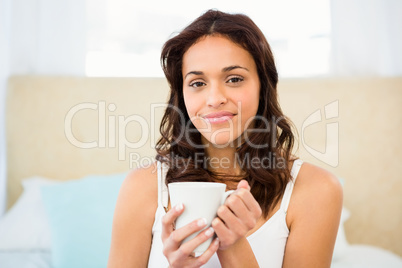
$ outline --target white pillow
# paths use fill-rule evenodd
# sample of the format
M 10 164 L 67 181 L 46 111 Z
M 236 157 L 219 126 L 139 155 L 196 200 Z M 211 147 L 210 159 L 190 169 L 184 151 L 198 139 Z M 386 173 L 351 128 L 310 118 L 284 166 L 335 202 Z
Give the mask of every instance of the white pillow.
M 344 230 L 344 223 L 350 216 L 350 211 L 343 207 L 342 211 L 340 223 L 337 236 L 332 260 L 336 261 L 342 258 L 345 254 L 349 246 L 349 245 L 346 238 Z
M 38 249 L 47 250 L 51 250 L 51 238 L 49 225 L 42 200 L 40 186 L 58 183 L 57 181 L 51 180 L 43 177 L 35 176 L 22 181 L 24 191 L 16 203 L 0 220 L 0 249 L 25 250 Z

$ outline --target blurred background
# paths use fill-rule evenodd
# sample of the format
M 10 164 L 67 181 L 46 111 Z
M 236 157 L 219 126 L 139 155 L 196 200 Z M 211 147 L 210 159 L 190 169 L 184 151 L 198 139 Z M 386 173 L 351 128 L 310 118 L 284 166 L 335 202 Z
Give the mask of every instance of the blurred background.
M 307 88 L 315 88 L 315 84 L 309 81 L 320 81 L 331 88 L 325 81 L 331 81 L 342 88 L 337 91 L 340 95 L 333 95 L 328 101 L 339 101 L 339 106 L 332 106 L 346 118 L 362 104 L 372 108 L 370 116 L 375 117 L 379 108 L 376 102 L 387 92 L 383 86 L 392 84 L 393 94 L 389 99 L 400 108 L 402 92 L 400 80 L 402 76 L 402 0 L 316 0 L 216 1 L 208 0 L 195 2 L 187 1 L 87 0 L 0 0 L 0 216 L 6 212 L 7 192 L 7 160 L 6 131 L 6 104 L 8 83 L 15 77 L 33 76 L 42 77 L 74 77 L 78 78 L 103 77 L 126 78 L 156 78 L 164 80 L 159 60 L 161 48 L 164 42 L 208 9 L 214 8 L 227 12 L 243 13 L 251 17 L 264 33 L 274 53 L 281 81 L 296 89 L 299 82 Z M 376 118 L 387 125 L 397 126 L 391 129 L 394 140 L 385 146 L 380 145 L 388 137 L 382 135 L 375 140 L 381 153 L 386 154 L 395 163 L 401 161 L 401 108 Z M 402 237 L 395 238 L 391 244 L 386 241 L 401 222 L 402 203 L 400 197 L 389 201 L 393 206 L 393 211 L 386 216 L 395 219 L 390 230 L 382 230 L 389 236 L 378 243 L 382 246 L 402 255 L 402 246 L 397 240 L 402 241 Z M 322 165 L 342 176 L 342 161 L 347 162 L 352 156 L 339 149 L 334 164 L 327 163 Z M 365 95 L 348 89 L 358 85 L 368 86 L 376 84 L 375 94 Z M 392 184 L 386 186 L 396 194 L 402 195 L 400 175 L 395 175 Z M 285 96 L 284 110 L 297 117 L 298 113 L 287 100 L 299 95 Z M 351 192 L 345 191 L 345 200 L 354 214 L 354 200 Z M 376 186 L 364 184 L 364 180 L 356 180 L 354 189 Z M 340 124 L 338 129 L 350 127 L 351 132 L 357 131 L 352 123 Z M 370 242 L 375 240 L 364 240 L 365 234 L 354 235 L 356 241 Z M 348 166 L 349 170 L 365 169 L 364 165 L 360 166 Z M 343 81 L 352 81 L 352 86 L 342 86 Z M 399 164 L 392 164 L 388 169 L 400 168 Z M 366 119 L 365 126 L 370 130 L 370 119 Z M 303 115 L 300 124 L 314 109 Z M 361 100 L 361 102 L 341 101 L 342 97 L 348 100 Z M 353 228 L 357 229 L 362 220 L 354 223 Z M 363 218 L 370 215 L 373 211 L 366 211 Z M 323 99 L 318 105 L 329 105 Z M 374 181 L 378 183 L 383 179 L 379 178 Z M 366 190 L 366 199 L 370 190 Z M 307 152 L 304 158 L 309 159 Z

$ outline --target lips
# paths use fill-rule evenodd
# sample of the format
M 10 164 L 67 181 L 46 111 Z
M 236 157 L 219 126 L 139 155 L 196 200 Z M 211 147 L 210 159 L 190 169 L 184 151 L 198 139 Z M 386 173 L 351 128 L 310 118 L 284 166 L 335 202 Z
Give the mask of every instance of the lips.
M 207 114 L 203 116 L 202 116 L 205 120 L 210 122 L 211 123 L 220 123 L 228 121 L 232 119 L 236 114 L 234 114 L 230 112 L 225 111 L 221 111 L 219 112 L 215 112 Z

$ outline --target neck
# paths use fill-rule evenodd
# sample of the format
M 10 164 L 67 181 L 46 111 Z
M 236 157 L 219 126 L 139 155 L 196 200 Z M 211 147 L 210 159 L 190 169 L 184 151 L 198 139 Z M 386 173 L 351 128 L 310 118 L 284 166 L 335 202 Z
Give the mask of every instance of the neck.
M 237 164 L 236 153 L 236 148 L 232 146 L 229 146 L 221 148 L 215 146 L 210 144 L 205 150 L 206 155 L 208 158 L 208 169 L 215 172 L 222 173 L 230 175 L 241 175 L 242 171 L 238 162 Z

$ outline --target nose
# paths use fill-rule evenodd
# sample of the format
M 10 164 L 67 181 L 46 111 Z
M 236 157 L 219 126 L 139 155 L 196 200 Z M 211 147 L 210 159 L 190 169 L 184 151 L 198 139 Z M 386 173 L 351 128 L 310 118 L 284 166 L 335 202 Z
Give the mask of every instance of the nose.
M 225 95 L 224 89 L 217 85 L 212 85 L 210 88 L 209 92 L 208 90 L 207 104 L 209 107 L 216 108 L 226 103 L 227 103 L 227 99 Z

